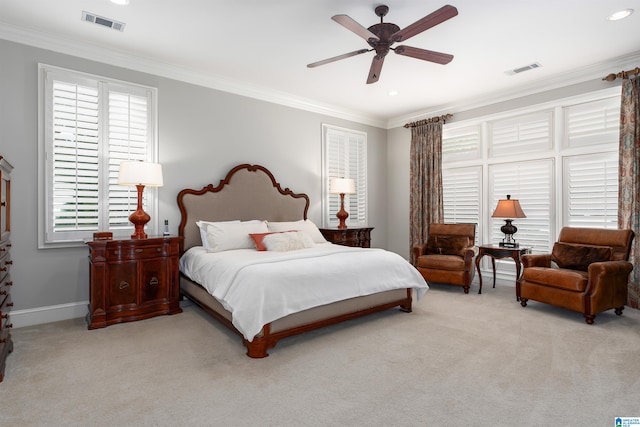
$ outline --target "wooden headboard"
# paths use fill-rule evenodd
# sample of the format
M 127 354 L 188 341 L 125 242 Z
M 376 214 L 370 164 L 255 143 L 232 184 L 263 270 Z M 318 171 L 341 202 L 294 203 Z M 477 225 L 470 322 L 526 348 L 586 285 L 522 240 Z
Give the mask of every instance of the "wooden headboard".
M 283 189 L 268 169 L 259 165 L 241 164 L 230 170 L 224 179 L 215 187 L 211 184 L 199 190 L 185 189 L 178 194 L 177 201 L 181 214 L 181 221 L 179 227 L 179 235 L 184 237 L 182 252 L 194 246 L 201 246 L 201 241 L 199 230 L 195 223 L 199 220 L 212 221 L 244 220 L 293 221 L 307 218 L 307 214 L 310 202 L 307 194 L 301 193 L 295 193 L 288 188 Z

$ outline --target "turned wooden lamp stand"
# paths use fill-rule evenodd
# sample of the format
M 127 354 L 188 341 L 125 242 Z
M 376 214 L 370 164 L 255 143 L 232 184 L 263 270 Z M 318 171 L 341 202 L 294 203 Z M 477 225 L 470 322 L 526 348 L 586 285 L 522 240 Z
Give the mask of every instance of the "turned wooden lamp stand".
M 131 236 L 132 239 L 146 239 L 147 235 L 144 230 L 144 226 L 150 221 L 150 217 L 143 209 L 143 191 L 145 186 L 159 187 L 163 185 L 162 169 L 160 164 L 140 161 L 123 161 L 120 165 L 118 184 L 131 186 L 135 185 L 137 189 L 137 209 L 129 216 L 129 220 L 134 224 L 134 232 Z
M 346 178 L 331 178 L 329 183 L 330 188 L 329 192 L 332 194 L 339 194 L 340 198 L 340 209 L 335 216 L 339 219 L 338 229 L 347 229 L 346 220 L 350 214 L 344 209 L 344 198 L 345 194 L 355 194 L 355 180 Z

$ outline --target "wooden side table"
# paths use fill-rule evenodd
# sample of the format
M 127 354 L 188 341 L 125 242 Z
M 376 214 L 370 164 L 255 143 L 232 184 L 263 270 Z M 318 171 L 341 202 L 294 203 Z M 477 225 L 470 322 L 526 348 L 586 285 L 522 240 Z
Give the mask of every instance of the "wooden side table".
M 369 248 L 371 239 L 370 234 L 374 227 L 363 227 L 361 228 L 348 228 L 344 229 L 334 228 L 320 228 L 320 231 L 327 240 L 332 243 L 347 246 Z
M 183 237 L 159 237 L 144 239 L 118 240 L 100 239 L 86 242 L 90 249 L 90 304 L 88 318 L 88 329 L 102 328 L 113 324 L 140 320 L 159 315 L 180 313 L 179 276 L 179 250 Z
M 510 248 L 492 244 L 490 245 L 482 245 L 478 247 L 478 251 L 475 262 L 479 280 L 479 290 L 478 294 L 481 294 L 482 288 L 482 279 L 480 265 L 481 258 L 486 255 L 490 256 L 491 258 L 493 273 L 493 288 L 495 288 L 496 276 L 495 259 L 511 258 L 515 261 L 516 271 L 516 287 L 518 287 L 521 270 L 521 263 L 520 259 L 521 255 L 527 254 L 531 253 L 531 248 L 523 247 Z M 520 290 L 516 289 L 517 300 Z

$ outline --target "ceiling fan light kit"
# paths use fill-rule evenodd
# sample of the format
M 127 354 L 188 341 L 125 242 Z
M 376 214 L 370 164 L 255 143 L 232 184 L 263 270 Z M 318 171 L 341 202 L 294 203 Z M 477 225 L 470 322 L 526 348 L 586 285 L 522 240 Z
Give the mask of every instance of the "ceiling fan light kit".
M 390 9 L 383 4 L 375 8 L 376 15 L 380 17 L 380 23 L 365 28 L 347 15 L 336 15 L 332 17 L 333 20 L 362 38 L 368 43 L 371 48 L 358 50 L 312 63 L 306 66 L 312 68 L 372 51 L 376 52 L 370 68 L 367 80 L 367 85 L 379 81 L 381 70 L 386 56 L 391 49 L 397 54 L 440 64 L 447 64 L 453 59 L 453 55 L 402 45 L 392 47 L 393 44 L 403 41 L 456 16 L 458 12 L 456 8 L 450 5 L 446 5 L 403 29 L 395 24 L 382 22 L 384 17 Z

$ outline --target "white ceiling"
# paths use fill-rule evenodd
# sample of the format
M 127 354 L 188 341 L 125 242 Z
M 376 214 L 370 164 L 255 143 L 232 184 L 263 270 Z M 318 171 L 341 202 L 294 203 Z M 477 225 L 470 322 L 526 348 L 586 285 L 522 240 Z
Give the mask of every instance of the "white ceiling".
M 334 14 L 346 14 L 365 27 L 379 23 L 373 9 L 381 3 L 364 0 L 241 0 L 130 0 L 129 6 L 118 6 L 107 0 L 1 0 L 0 5 L 0 38 L 12 40 L 247 95 L 319 111 L 349 115 L 364 122 L 387 125 L 391 122 L 449 108 L 465 102 L 495 99 L 568 81 L 585 80 L 600 76 L 604 67 L 640 57 L 640 0 L 450 0 L 459 12 L 457 16 L 410 39 L 402 44 L 453 54 L 454 60 L 445 66 L 390 53 L 385 61 L 379 83 L 365 85 L 373 52 L 310 69 L 305 64 L 367 47 L 365 41 L 330 19 Z M 388 0 L 389 12 L 385 19 L 403 28 L 444 5 L 443 1 Z M 126 23 L 124 33 L 81 21 L 82 10 Z M 606 20 L 613 11 L 634 8 L 636 13 L 621 21 Z M 543 67 L 512 76 L 505 72 L 537 61 Z M 605 74 L 621 70 L 608 68 Z M 394 89 L 398 96 L 387 95 Z

